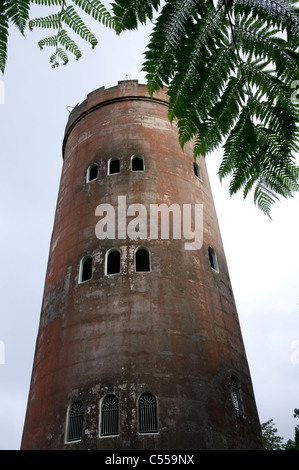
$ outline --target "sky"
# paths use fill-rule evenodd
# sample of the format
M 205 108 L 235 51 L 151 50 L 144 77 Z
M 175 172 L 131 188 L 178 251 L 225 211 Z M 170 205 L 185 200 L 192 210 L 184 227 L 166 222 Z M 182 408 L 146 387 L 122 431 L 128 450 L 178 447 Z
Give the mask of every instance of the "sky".
M 70 57 L 68 65 L 52 69 L 49 60 L 52 49 L 40 51 L 37 42 L 52 32 L 46 31 L 26 32 L 25 39 L 13 26 L 10 30 L 7 67 L 4 76 L 0 77 L 0 173 L 1 177 L 0 194 L 0 384 L 0 450 L 18 450 L 20 446 L 31 376 L 50 243 L 62 166 L 62 141 L 70 109 L 85 99 L 88 93 L 102 86 L 108 88 L 127 78 L 147 83 L 141 69 L 151 27 L 150 23 L 134 32 L 127 32 L 118 37 L 111 31 L 93 21 L 89 25 L 100 42 L 94 50 L 78 38 L 84 56 L 77 62 Z M 299 253 L 298 247 L 299 229 L 299 194 L 276 204 L 272 210 L 272 221 L 255 207 L 251 195 L 244 201 L 241 194 L 231 198 L 228 193 L 228 181 L 220 183 L 217 173 L 222 155 L 222 149 L 206 157 L 213 194 L 253 384 L 261 424 L 273 418 L 279 435 L 285 440 L 294 439 L 294 429 L 298 422 L 293 416 L 294 408 L 299 408 Z M 32 10 L 32 17 L 45 15 L 43 8 L 35 6 Z

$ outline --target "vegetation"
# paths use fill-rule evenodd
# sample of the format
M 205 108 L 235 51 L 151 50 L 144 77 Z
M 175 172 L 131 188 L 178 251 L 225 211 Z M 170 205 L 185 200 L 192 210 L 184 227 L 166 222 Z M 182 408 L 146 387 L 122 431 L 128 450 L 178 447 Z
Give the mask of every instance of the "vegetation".
M 295 435 L 294 440 L 289 439 L 285 445 L 285 447 L 284 445 L 285 450 L 299 450 L 299 426 L 298 424 L 295 428 Z M 294 415 L 295 419 L 297 416 L 299 419 L 299 409 L 295 409 L 294 411 Z
M 280 197 L 291 197 L 299 188 L 299 169 L 295 162 L 298 149 L 298 107 L 297 90 L 299 86 L 298 48 L 299 44 L 299 11 L 294 0 L 167 0 L 115 0 L 111 5 L 110 13 L 99 0 L 3 0 L 0 8 L 0 67 L 3 73 L 7 57 L 7 39 L 9 22 L 15 24 L 23 34 L 27 24 L 30 30 L 34 28 L 55 29 L 55 34 L 39 42 L 41 49 L 49 45 L 55 49 L 50 58 L 53 67 L 57 66 L 60 59 L 66 65 L 69 51 L 78 60 L 82 52 L 66 30 L 76 33 L 94 48 L 98 41 L 84 24 L 77 10 L 80 9 L 119 34 L 125 30 L 131 30 L 152 19 L 155 11 L 157 16 L 145 55 L 143 67 L 151 94 L 163 86 L 167 85 L 170 102 L 169 107 L 169 119 L 178 123 L 180 141 L 182 148 L 190 140 L 194 141 L 194 158 L 207 154 L 222 145 L 224 150 L 223 159 L 219 169 L 220 180 L 230 176 L 229 191 L 232 195 L 242 190 L 244 198 L 252 191 L 255 204 L 269 216 L 272 204 Z M 29 20 L 30 3 L 58 8 L 52 15 Z
M 273 419 L 270 420 L 262 424 L 262 431 L 264 446 L 265 450 L 282 450 L 284 449 L 283 442 L 283 438 L 278 436 L 277 433 L 277 428 L 273 427 L 275 426 Z
M 277 428 L 273 427 L 276 425 L 272 419 L 264 423 L 261 426 L 264 445 L 265 450 L 299 450 L 299 424 L 295 428 L 295 435 L 294 440 L 289 439 L 286 443 L 283 443 L 283 438 L 277 435 Z M 299 417 L 299 409 L 294 409 L 294 418 Z

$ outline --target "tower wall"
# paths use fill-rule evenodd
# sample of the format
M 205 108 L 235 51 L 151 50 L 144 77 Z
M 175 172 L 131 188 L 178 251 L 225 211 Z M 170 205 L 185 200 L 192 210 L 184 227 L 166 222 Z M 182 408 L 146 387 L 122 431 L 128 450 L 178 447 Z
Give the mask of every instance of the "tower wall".
M 175 125 L 170 125 L 167 114 L 167 96 L 163 90 L 150 99 L 146 87 L 134 81 L 125 81 L 112 88 L 101 88 L 90 94 L 84 102 L 73 110 L 67 124 L 63 146 L 64 160 L 48 263 L 39 329 L 21 449 L 258 449 L 262 448 L 260 428 L 250 376 L 221 237 L 204 159 L 198 160 L 202 179 L 196 178 L 193 168 L 193 155 L 191 143 L 181 150 Z M 203 243 L 200 249 L 187 251 L 184 238 L 153 239 L 149 236 L 150 204 L 201 205 L 203 209 Z M 147 209 L 148 235 L 146 239 L 119 238 L 117 222 L 120 195 L 126 202 L 126 210 L 130 204 L 141 204 Z M 119 399 L 119 435 L 111 437 L 100 437 L 101 399 L 111 393 Z M 139 434 L 138 399 L 143 392 L 153 393 L 157 400 L 158 428 L 156 433 Z M 99 240 L 95 230 L 100 219 L 95 209 L 104 202 L 116 208 L 116 237 Z M 84 406 L 82 439 L 67 444 L 66 432 L 69 405 L 76 400 L 81 400 Z M 151 272 L 135 272 L 135 248 L 146 246 L 151 252 Z M 112 247 L 121 251 L 121 273 L 105 275 L 105 256 Z M 81 259 L 88 255 L 93 257 L 92 279 L 79 283 Z M 231 375 L 237 376 L 240 383 L 243 409 L 239 412 L 232 401 Z M 144 156 L 145 171 L 131 171 L 131 157 L 136 154 Z M 108 161 L 117 156 L 120 160 L 120 173 L 108 175 Z M 211 268 L 208 250 L 209 245 L 216 251 L 219 272 Z M 98 165 L 97 179 L 87 182 L 87 170 L 93 162 Z M 126 216 L 126 224 L 134 220 L 136 216 Z

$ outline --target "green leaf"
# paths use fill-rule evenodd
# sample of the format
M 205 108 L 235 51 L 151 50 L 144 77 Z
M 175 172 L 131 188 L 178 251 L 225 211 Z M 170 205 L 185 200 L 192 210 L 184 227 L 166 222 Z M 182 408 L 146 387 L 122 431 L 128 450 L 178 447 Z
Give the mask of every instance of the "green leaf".
M 115 16 L 115 20 L 118 26 L 118 32 L 125 30 L 129 30 L 136 29 L 139 21 L 142 24 L 144 24 L 148 18 L 152 22 L 154 11 L 155 9 L 157 12 L 160 5 L 160 0 L 133 0 L 129 1 L 125 0 L 117 0 L 112 4 L 112 8 Z
M 23 35 L 29 16 L 30 4 L 30 0 L 6 0 L 3 2 L 6 7 L 6 14 L 9 19 L 9 21 L 13 23 L 20 31 Z
M 87 41 L 94 47 L 96 46 L 98 41 L 95 37 L 89 30 L 84 23 L 74 8 L 70 5 L 63 11 L 61 17 L 61 21 L 67 25 L 76 33 L 83 39 Z
M 113 28 L 119 31 L 119 28 L 111 14 L 102 3 L 98 0 L 72 0 L 75 4 L 81 8 L 84 12 L 91 16 L 97 21 L 102 22 L 106 27 Z

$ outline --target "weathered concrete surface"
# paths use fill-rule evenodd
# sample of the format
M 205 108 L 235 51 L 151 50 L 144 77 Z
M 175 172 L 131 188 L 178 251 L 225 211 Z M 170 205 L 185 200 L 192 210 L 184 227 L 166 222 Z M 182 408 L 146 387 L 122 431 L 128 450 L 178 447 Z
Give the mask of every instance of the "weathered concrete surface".
M 261 449 L 261 437 L 253 390 L 228 271 L 204 159 L 199 159 L 202 181 L 194 176 L 192 146 L 180 149 L 176 127 L 170 125 L 167 116 L 167 94 L 160 92 L 150 99 L 145 87 L 132 80 L 106 90 L 102 87 L 89 95 L 87 100 L 73 110 L 67 125 L 63 146 L 64 160 L 49 258 L 42 309 L 22 444 L 22 449 Z M 128 204 L 203 204 L 204 224 L 203 246 L 200 250 L 188 251 L 184 249 L 184 240 L 122 240 L 99 240 L 94 233 L 99 218 L 95 214 L 96 207 L 103 202 L 117 205 L 118 196 L 126 196 Z M 120 433 L 118 437 L 99 438 L 99 401 L 108 393 L 114 393 L 120 400 Z M 154 435 L 138 435 L 137 399 L 143 391 L 153 392 L 158 399 L 159 433 Z M 76 399 L 82 399 L 84 406 L 84 436 L 79 443 L 65 444 L 66 415 L 69 404 Z M 104 266 L 105 252 L 112 247 L 120 248 L 122 255 L 121 274 L 105 277 Z M 151 273 L 134 273 L 134 249 L 141 244 L 151 249 Z M 232 374 L 239 377 L 245 414 L 236 414 L 231 397 L 230 379 Z M 80 261 L 84 255 L 92 255 L 94 259 L 92 280 L 79 285 L 78 280 Z M 131 172 L 131 157 L 134 153 L 144 155 L 145 172 Z M 107 176 L 107 162 L 112 157 L 120 157 L 121 169 L 119 174 Z M 212 246 L 217 254 L 219 274 L 210 268 L 207 246 Z M 95 161 L 98 165 L 98 179 L 89 183 L 85 182 L 87 169 Z

